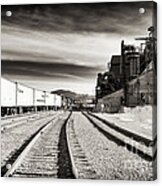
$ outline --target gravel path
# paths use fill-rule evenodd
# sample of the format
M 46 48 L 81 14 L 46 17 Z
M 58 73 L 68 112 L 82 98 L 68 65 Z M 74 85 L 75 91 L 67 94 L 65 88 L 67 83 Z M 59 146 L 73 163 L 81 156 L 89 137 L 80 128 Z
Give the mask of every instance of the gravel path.
M 81 113 L 77 112 L 75 112 L 74 114 L 73 112 L 74 123 L 74 127 L 75 133 L 78 139 L 79 143 L 84 150 L 88 159 L 88 160 L 93 167 L 96 172 L 100 175 L 100 179 L 117 179 L 121 180 L 125 179 L 126 180 L 152 180 L 153 178 L 153 173 L 152 162 L 149 162 L 142 159 L 137 155 L 130 152 L 125 148 L 121 146 L 119 146 L 115 143 L 109 140 L 94 127 Z

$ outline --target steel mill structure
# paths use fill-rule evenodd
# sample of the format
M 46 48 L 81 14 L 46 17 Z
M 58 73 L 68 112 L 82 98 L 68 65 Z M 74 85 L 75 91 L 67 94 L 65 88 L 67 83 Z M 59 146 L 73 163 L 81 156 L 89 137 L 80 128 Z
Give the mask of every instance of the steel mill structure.
M 136 38 L 136 40 L 144 40 L 145 42 L 140 44 L 140 48 L 133 45 L 126 45 L 123 40 L 121 43 L 121 55 L 116 55 L 112 56 L 110 63 L 108 63 L 108 71 L 102 73 L 98 73 L 96 89 L 96 111 L 116 112 L 120 111 L 122 105 L 125 106 L 131 107 L 144 104 L 156 104 L 156 65 L 157 61 L 156 56 L 156 47 L 157 49 L 156 40 L 156 34 L 153 26 L 148 29 L 149 33 L 149 37 L 144 37 Z

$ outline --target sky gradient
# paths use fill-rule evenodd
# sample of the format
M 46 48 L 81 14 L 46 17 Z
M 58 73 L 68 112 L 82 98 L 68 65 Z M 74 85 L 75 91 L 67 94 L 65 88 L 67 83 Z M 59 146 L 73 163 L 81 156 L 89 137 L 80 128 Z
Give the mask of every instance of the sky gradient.
M 152 25 L 152 2 L 142 2 L 134 3 L 130 3 L 97 3 L 93 4 L 89 3 L 79 4 L 66 4 L 44 5 L 26 5 L 2 6 L 2 34 L 1 38 L 2 72 L 2 76 L 6 77 L 25 84 L 32 87 L 50 91 L 60 89 L 64 89 L 82 93 L 95 94 L 95 90 L 96 76 L 98 72 L 106 70 L 107 64 L 110 60 L 112 55 L 116 54 L 120 54 L 120 43 L 123 38 L 128 43 L 133 43 L 136 36 L 145 36 L 147 33 L 147 28 Z M 139 8 L 145 8 L 145 14 L 139 14 Z M 6 14 L 8 10 L 12 11 L 12 16 L 7 18 Z

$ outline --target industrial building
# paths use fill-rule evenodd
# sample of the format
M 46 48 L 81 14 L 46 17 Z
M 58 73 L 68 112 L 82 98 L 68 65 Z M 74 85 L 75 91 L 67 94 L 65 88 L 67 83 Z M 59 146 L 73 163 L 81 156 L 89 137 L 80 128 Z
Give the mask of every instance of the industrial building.
M 156 39 L 154 35 L 154 29 L 155 28 L 151 27 L 147 30 L 149 31 L 149 36 L 147 37 L 136 38 L 136 40 L 144 40 L 145 42 L 141 44 L 141 49 L 133 45 L 126 45 L 123 40 L 121 43 L 121 55 L 113 55 L 109 64 L 108 63 L 108 68 L 106 72 L 102 73 L 98 73 L 97 79 L 96 92 L 96 106 L 97 110 L 101 110 L 103 106 L 110 107 L 110 105 L 104 105 L 107 103 L 106 98 L 111 98 L 111 105 L 113 104 L 112 101 L 114 97 L 113 95 L 115 94 L 115 98 L 114 103 L 116 108 L 118 107 L 118 109 L 113 109 L 114 110 L 118 110 L 121 105 L 130 106 L 135 106 L 141 104 L 144 102 L 148 104 L 154 103 L 157 101 L 152 99 L 156 98 L 155 92 L 156 88 L 156 60 L 157 62 L 156 55 Z M 118 102 L 116 105 L 115 103 L 118 96 Z M 116 94 L 117 90 L 121 94 Z M 141 81 L 142 78 L 142 83 Z

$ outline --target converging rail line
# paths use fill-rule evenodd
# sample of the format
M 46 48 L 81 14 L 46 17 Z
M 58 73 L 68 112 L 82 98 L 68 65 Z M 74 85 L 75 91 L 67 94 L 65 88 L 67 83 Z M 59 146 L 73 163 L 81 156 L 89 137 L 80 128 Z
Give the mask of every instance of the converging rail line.
M 1 175 L 5 177 L 13 176 L 12 175 L 13 173 L 19 165 L 24 157 L 28 152 L 34 144 L 43 131 L 44 130 L 48 127 L 48 125 L 57 117 L 55 116 L 54 118 L 49 121 L 36 131 L 29 139 L 25 141 L 19 149 L 15 151 L 13 155 L 7 160 L 6 164 L 2 167 L 1 168 Z
M 68 147 L 71 159 L 72 166 L 73 170 L 73 172 L 76 178 L 85 179 L 99 179 L 99 177 L 93 167 L 89 162 L 86 156 L 85 150 L 82 148 L 80 144 L 77 136 L 75 132 L 74 125 L 74 120 L 73 116 L 72 116 L 66 126 L 67 142 Z
M 20 125 L 24 125 L 25 123 L 25 125 L 35 122 L 37 122 L 42 119 L 46 116 L 47 117 L 52 115 L 53 113 L 48 112 L 50 113 L 46 114 L 48 113 L 44 113 L 30 114 L 25 116 L 25 115 L 20 117 L 20 118 L 17 117 L 12 119 L 8 118 L 7 120 L 6 118 L 4 122 L 2 119 L 1 130 L 3 132 L 7 131 L 5 130 L 8 129 L 19 126 Z
M 63 178 L 76 179 L 74 178 L 87 179 L 100 179 L 101 174 L 103 177 L 102 168 L 96 168 L 95 163 L 100 166 L 100 156 L 98 157 L 92 158 L 93 152 L 84 144 L 89 142 L 84 140 L 84 136 L 79 134 L 80 128 L 83 133 L 90 135 L 90 141 L 92 140 L 94 134 L 105 138 L 106 141 L 101 149 L 101 150 L 111 154 L 111 150 L 114 146 L 109 145 L 110 151 L 107 150 L 106 143 L 113 142 L 122 147 L 127 156 L 137 155 L 137 159 L 141 158 L 149 163 L 156 159 L 156 148 L 153 154 L 153 145 L 149 146 L 145 143 L 141 143 L 132 136 L 122 131 L 120 127 L 117 128 L 110 126 L 102 121 L 91 113 L 83 112 L 77 112 L 61 111 L 59 112 L 53 112 L 53 115 L 44 115 L 44 119 L 36 123 L 32 123 L 21 126 L 10 128 L 4 133 L 5 139 L 12 133 L 16 136 L 19 132 L 24 140 L 18 141 L 19 145 L 13 146 L 10 154 L 6 153 L 4 157 L 1 169 L 1 175 L 4 177 L 40 177 Z M 29 128 L 30 124 L 30 135 L 24 135 L 25 133 L 21 130 L 25 127 Z M 94 131 L 89 130 L 86 126 L 88 126 Z M 129 154 L 128 151 L 132 152 L 132 155 Z M 85 125 L 81 125 L 83 121 Z
M 70 161 L 73 159 L 71 151 L 71 145 L 68 139 L 67 134 L 67 124 L 71 116 L 71 113 L 67 112 L 56 116 L 44 125 L 38 130 L 27 140 L 22 145 L 12 156 L 1 169 L 1 173 L 3 177 L 44 177 L 67 178 L 72 178 L 72 179 L 76 178 L 75 172 L 77 172 L 75 165 Z
M 141 141 L 137 140 L 137 138 L 136 134 L 131 133 L 131 136 L 130 134 L 127 130 L 127 132 L 120 128 L 112 125 L 108 123 L 107 122 L 105 126 L 105 122 L 96 116 L 93 115 L 93 114 L 82 112 L 82 113 L 99 131 L 110 140 L 121 146 L 128 148 L 126 149 L 136 154 L 147 161 L 153 161 L 156 159 L 157 153 L 156 146 L 153 150 L 153 147 L 151 146 L 155 145 L 155 143 L 151 143 L 151 145 L 149 148 L 147 143 L 146 140 L 144 144 L 140 143 Z M 145 140 L 145 139 L 141 137 L 139 138 L 144 140 L 142 142 Z M 138 141 L 139 143 L 136 142 Z M 152 151 L 154 150 L 154 152 Z
M 142 142 L 144 144 L 149 147 L 150 146 L 154 146 L 156 144 L 157 140 L 157 136 L 153 139 L 155 140 L 151 140 L 145 137 L 134 133 L 130 131 L 116 125 L 107 121 L 104 119 L 90 112 L 88 114 L 94 117 L 99 120 L 106 125 L 111 128 L 124 135 L 131 138 L 136 141 L 138 142 Z

